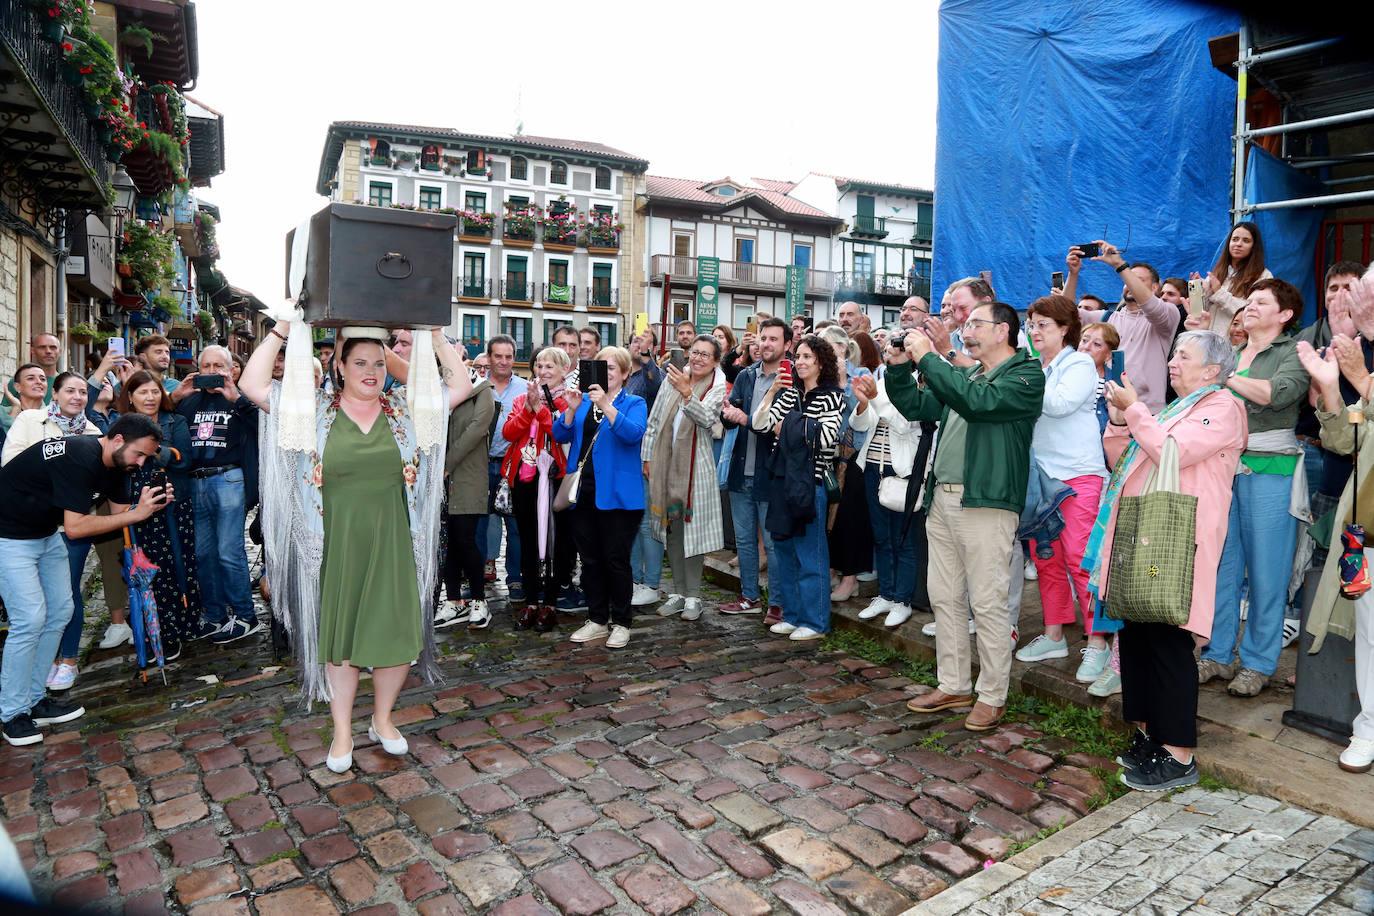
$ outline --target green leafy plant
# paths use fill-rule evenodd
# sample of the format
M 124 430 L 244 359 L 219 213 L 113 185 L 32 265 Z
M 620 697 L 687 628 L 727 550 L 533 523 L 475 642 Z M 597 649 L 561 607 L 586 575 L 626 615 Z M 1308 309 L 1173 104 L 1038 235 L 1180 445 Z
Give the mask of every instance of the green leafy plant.
M 146 57 L 151 58 L 154 52 L 154 41 L 166 42 L 165 36 L 155 34 L 146 27 L 136 24 L 132 24 L 125 27 L 120 33 L 119 37 L 121 42 L 129 45 L 138 44 L 144 48 Z
M 142 222 L 135 222 L 126 227 L 117 260 L 121 274 L 126 274 L 132 292 L 138 293 L 157 289 L 175 277 L 173 237 L 170 233 L 163 233 Z
M 216 323 L 213 313 L 207 310 L 202 309 L 197 312 L 195 318 L 195 324 L 198 333 L 203 340 L 209 340 L 215 335 Z
M 101 331 L 93 325 L 85 322 L 79 322 L 68 329 L 69 336 L 75 340 L 81 340 L 94 343 L 102 342 L 112 337 L 113 333 Z

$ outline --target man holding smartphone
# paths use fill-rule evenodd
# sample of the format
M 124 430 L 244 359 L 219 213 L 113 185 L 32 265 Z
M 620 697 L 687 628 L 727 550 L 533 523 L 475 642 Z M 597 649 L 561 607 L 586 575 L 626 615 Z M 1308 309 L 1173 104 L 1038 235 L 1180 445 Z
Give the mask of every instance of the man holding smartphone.
M 182 380 L 177 389 L 182 394 L 176 410 L 187 420 L 192 438 L 190 475 L 195 512 L 196 554 L 206 617 L 195 637 L 210 637 L 215 644 L 226 644 L 263 631 L 263 625 L 256 619 L 245 542 L 245 519 L 248 502 L 248 482 L 256 478 L 248 465 L 254 461 L 257 431 L 257 408 L 237 390 L 232 377 L 232 358 L 226 348 L 214 344 L 201 351 L 198 371 Z

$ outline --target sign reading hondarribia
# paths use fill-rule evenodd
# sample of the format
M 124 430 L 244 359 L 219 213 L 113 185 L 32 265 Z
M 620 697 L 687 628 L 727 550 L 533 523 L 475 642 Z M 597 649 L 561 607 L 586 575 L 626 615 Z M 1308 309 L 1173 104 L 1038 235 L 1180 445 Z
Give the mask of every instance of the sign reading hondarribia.
M 697 258 L 697 276 L 696 325 L 700 333 L 708 333 L 717 324 L 720 263 L 719 258 L 702 256 Z
M 806 267 L 792 265 L 786 267 L 786 316 L 788 320 L 805 313 Z

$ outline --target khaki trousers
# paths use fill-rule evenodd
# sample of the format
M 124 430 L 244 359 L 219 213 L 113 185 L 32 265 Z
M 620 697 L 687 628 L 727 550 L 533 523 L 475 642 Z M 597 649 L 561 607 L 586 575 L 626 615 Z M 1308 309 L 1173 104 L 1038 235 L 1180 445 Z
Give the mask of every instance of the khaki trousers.
M 1014 647 L 1008 601 L 1011 556 L 1019 516 L 1007 510 L 987 508 L 963 508 L 961 486 L 937 484 L 926 526 L 929 545 L 928 590 L 935 617 L 939 690 L 952 695 L 967 695 L 975 689 L 971 683 L 971 650 L 967 624 L 970 608 L 978 629 L 977 644 L 980 670 L 976 688 L 978 700 L 991 707 L 1005 706 Z

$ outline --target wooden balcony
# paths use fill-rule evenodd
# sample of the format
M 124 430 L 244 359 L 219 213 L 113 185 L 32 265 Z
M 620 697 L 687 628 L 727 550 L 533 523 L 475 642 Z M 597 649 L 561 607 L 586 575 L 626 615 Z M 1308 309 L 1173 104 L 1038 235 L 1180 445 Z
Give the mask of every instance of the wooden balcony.
M 752 291 L 785 294 L 787 268 L 783 266 L 721 260 L 719 284 L 722 290 Z M 668 273 L 674 282 L 695 282 L 697 274 L 697 259 L 676 257 L 668 255 L 654 255 L 651 260 L 651 284 L 661 286 L 663 275 Z M 806 293 L 813 296 L 829 296 L 834 292 L 836 275 L 829 271 L 806 269 Z

